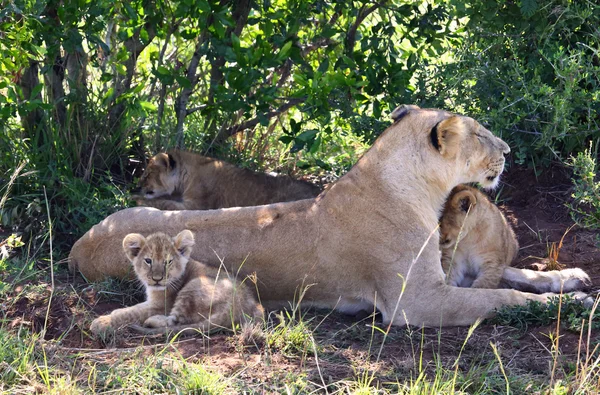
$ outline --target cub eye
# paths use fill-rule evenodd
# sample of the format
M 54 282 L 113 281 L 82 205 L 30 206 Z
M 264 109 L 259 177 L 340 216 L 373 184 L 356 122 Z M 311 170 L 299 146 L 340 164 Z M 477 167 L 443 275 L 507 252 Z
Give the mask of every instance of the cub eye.
M 170 259 L 166 260 L 166 265 L 171 265 L 173 261 L 173 259 Z
M 152 259 L 148 258 L 145 258 L 144 261 L 147 265 L 151 265 L 152 263 Z

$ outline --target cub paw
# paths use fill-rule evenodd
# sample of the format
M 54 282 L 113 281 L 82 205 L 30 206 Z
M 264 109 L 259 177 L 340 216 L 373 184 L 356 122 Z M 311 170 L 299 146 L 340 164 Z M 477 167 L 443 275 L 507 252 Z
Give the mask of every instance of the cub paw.
M 592 284 L 590 277 L 582 270 L 578 268 L 572 268 L 559 271 L 560 276 L 563 284 L 562 288 L 563 292 L 567 292 L 578 291 L 583 290 L 589 288 Z M 558 288 L 555 292 L 560 292 L 560 284 Z
M 113 329 L 111 323 L 111 319 L 110 315 L 104 315 L 94 319 L 90 327 L 91 332 L 97 335 L 101 335 Z
M 174 325 L 174 320 L 172 316 L 159 315 L 155 315 L 150 317 L 144 322 L 144 326 L 147 327 L 156 328 L 160 328 Z

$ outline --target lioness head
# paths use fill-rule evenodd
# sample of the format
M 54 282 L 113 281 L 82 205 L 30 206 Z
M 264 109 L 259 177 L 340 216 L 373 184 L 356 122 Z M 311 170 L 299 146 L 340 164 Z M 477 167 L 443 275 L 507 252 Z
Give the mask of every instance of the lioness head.
M 151 199 L 173 194 L 177 185 L 178 176 L 175 172 L 177 164 L 173 155 L 166 153 L 159 153 L 150 159 L 146 168 L 140 179 L 139 184 L 142 196 L 147 199 Z
M 454 185 L 463 183 L 476 182 L 485 188 L 494 189 L 498 184 L 500 175 L 503 170 L 505 161 L 504 156 L 510 152 L 509 146 L 504 142 L 471 118 L 450 113 L 446 111 L 423 109 L 413 105 L 403 105 L 395 109 L 391 116 L 397 122 L 405 117 L 422 116 L 430 122 L 434 122 L 426 131 L 429 135 L 429 144 L 434 149 L 444 158 L 446 163 L 451 162 L 459 167 L 457 174 L 461 176 Z
M 183 274 L 190 256 L 194 240 L 193 233 L 189 230 L 184 230 L 176 236 L 172 238 L 163 233 L 155 233 L 146 238 L 140 234 L 133 233 L 126 236 L 123 240 L 123 248 L 128 258 L 132 263 L 136 274 L 140 281 L 149 289 L 162 290 L 180 278 Z
M 450 248 L 460 241 L 459 238 L 465 237 L 469 232 L 478 219 L 477 210 L 477 193 L 474 193 L 472 188 L 464 185 L 460 185 L 454 188 L 446 203 L 440 222 L 440 246 L 443 248 Z

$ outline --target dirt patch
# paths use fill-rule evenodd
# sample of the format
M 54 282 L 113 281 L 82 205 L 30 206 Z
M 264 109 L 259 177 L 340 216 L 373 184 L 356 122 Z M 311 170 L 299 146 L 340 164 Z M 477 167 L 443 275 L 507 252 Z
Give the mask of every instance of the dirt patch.
M 571 200 L 572 184 L 569 173 L 565 168 L 556 166 L 549 169 L 537 177 L 533 169 L 519 168 L 512 168 L 503 179 L 501 192 L 499 198 L 500 207 L 507 216 L 515 231 L 520 245 L 520 250 L 514 266 L 536 270 L 546 267 L 553 248 L 557 251 L 557 260 L 564 268 L 579 267 L 589 274 L 593 282 L 593 289 L 600 289 L 600 240 L 598 232 L 584 229 L 574 225 L 565 204 Z

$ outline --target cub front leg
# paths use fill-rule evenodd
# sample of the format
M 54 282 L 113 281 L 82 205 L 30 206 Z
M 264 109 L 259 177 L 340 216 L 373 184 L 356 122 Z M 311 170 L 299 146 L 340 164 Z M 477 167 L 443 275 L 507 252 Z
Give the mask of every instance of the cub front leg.
M 158 314 L 159 315 L 154 315 L 145 320 L 144 325 L 146 327 L 157 328 L 161 328 L 175 325 L 177 322 L 175 317 L 170 315 L 169 316 Z
M 100 334 L 115 330 L 123 326 L 131 324 L 141 324 L 146 321 L 147 318 L 157 313 L 156 309 L 153 309 L 148 302 L 144 302 L 137 305 L 115 310 L 109 314 L 98 317 L 91 323 L 90 330 L 95 334 Z
M 504 272 L 504 266 L 499 266 L 497 262 L 493 261 L 485 261 L 482 265 L 479 273 L 472 285 L 472 288 L 490 288 L 488 289 L 498 288 Z

